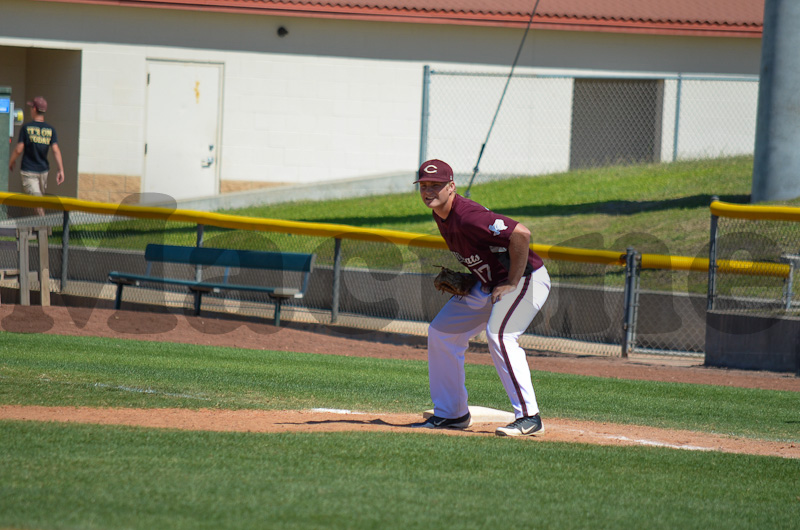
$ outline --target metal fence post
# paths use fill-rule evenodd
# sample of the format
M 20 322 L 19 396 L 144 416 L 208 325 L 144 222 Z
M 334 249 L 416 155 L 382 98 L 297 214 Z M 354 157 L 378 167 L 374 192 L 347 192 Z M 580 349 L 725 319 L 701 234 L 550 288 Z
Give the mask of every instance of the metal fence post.
M 672 160 L 673 162 L 677 160 L 678 152 L 680 117 L 681 101 L 682 83 L 682 74 L 679 73 L 677 77 L 676 102 L 674 126 L 673 143 L 673 153 Z
M 788 312 L 792 310 L 793 296 L 793 292 L 794 274 L 798 264 L 800 263 L 800 254 L 781 254 L 781 258 L 788 264 L 789 268 L 788 276 L 784 281 L 783 298 L 784 306 L 784 310 Z
M 30 306 L 30 272 L 29 241 L 33 230 L 29 227 L 18 227 L 17 230 L 18 245 L 19 273 L 20 297 L 20 305 L 25 306 Z
M 708 275 L 707 302 L 707 311 L 713 310 L 714 302 L 717 290 L 716 278 L 717 266 L 717 251 L 718 229 L 718 217 L 712 213 L 711 217 L 710 226 L 709 254 Z M 712 203 L 719 200 L 719 196 L 712 196 Z
M 63 294 L 66 290 L 68 279 L 68 266 L 69 244 L 70 216 L 69 211 L 65 210 L 63 213 L 62 230 L 62 255 L 61 278 L 61 284 L 60 289 Z
M 204 225 L 200 224 L 198 224 L 196 230 L 196 245 L 197 247 L 201 247 L 203 246 L 204 238 Z
M 40 288 L 40 306 L 50 306 L 50 281 L 49 258 L 49 249 L 48 236 L 51 232 L 51 227 L 47 226 L 37 226 L 32 228 L 35 233 L 38 245 L 38 254 L 39 260 L 38 273 L 38 277 Z
M 639 298 L 640 256 L 633 247 L 628 247 L 626 253 L 626 277 L 624 293 L 624 313 L 622 347 L 622 357 L 627 357 L 630 352 L 635 348 L 636 332 L 636 326 L 638 315 Z
M 335 250 L 333 274 L 332 297 L 331 319 L 331 323 L 336 323 L 338 319 L 339 306 L 341 267 L 341 239 L 337 238 L 335 240 Z
M 198 223 L 196 230 L 196 247 L 202 247 L 204 238 L 204 225 Z M 196 281 L 202 281 L 202 265 L 196 265 L 195 278 Z
M 423 71 L 422 103 L 421 118 L 421 128 L 420 139 L 419 160 L 418 167 L 427 160 L 428 123 L 429 119 L 429 105 L 430 87 L 431 71 L 429 65 L 425 65 Z

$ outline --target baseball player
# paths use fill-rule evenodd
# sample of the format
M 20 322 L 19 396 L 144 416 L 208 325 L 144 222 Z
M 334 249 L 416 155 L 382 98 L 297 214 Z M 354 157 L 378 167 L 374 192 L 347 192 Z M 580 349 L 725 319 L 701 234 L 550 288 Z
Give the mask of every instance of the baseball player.
M 471 425 L 464 371 L 465 354 L 470 339 L 485 329 L 492 360 L 513 407 L 516 421 L 495 430 L 498 436 L 526 436 L 540 434 L 544 432 L 524 350 L 518 345 L 518 338 L 528 327 L 546 300 L 550 290 L 550 279 L 541 259 L 529 248 L 530 230 L 511 218 L 495 213 L 475 202 L 457 194 L 452 169 L 447 163 L 435 159 L 424 162 L 417 173 L 421 199 L 433 212 L 433 217 L 451 252 L 479 280 L 465 297 L 452 296 L 430 324 L 428 338 L 429 384 L 435 413 L 424 422 L 416 425 L 420 427 L 465 429 Z

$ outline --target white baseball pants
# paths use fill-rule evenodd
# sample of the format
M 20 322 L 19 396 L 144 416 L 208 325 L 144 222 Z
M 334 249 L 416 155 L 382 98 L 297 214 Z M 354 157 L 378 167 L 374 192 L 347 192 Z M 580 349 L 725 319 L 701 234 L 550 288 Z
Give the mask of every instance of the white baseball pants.
M 544 266 L 529 275 L 522 278 L 515 291 L 508 293 L 496 304 L 491 304 L 491 295 L 482 291 L 480 282 L 474 286 L 469 294 L 462 298 L 453 296 L 439 312 L 430 325 L 428 333 L 428 359 L 430 392 L 434 407 L 434 415 L 445 418 L 458 418 L 468 413 L 468 395 L 465 384 L 464 360 L 470 339 L 485 329 L 492 360 L 512 405 L 515 417 L 532 416 L 539 412 L 525 352 L 518 344 L 518 338 L 528 327 L 548 297 L 551 285 L 550 278 Z

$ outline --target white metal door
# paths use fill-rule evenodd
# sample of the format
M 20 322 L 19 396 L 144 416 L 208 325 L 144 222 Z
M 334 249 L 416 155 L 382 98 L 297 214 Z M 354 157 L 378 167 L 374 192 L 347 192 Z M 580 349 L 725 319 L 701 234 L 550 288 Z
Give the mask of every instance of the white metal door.
M 142 188 L 144 192 L 166 194 L 177 200 L 213 195 L 218 193 L 219 124 L 222 65 L 216 64 L 148 61 L 144 175 Z

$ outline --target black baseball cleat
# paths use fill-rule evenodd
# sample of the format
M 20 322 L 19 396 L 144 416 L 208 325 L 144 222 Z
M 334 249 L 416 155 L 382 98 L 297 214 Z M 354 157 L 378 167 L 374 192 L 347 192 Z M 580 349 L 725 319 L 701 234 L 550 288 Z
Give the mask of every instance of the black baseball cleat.
M 529 416 L 518 418 L 513 422 L 506 426 L 497 428 L 495 434 L 498 436 L 532 436 L 545 433 L 539 413 L 534 416 Z
M 468 413 L 461 417 L 453 419 L 439 417 L 434 415 L 430 416 L 425 422 L 412 424 L 412 427 L 417 428 L 440 429 L 444 428 L 455 429 L 467 429 L 471 424 L 471 417 L 470 413 Z

